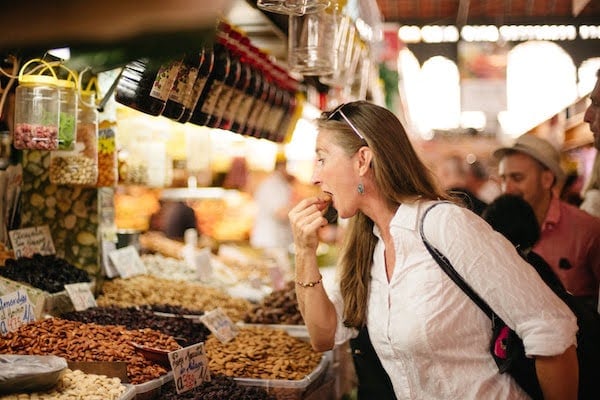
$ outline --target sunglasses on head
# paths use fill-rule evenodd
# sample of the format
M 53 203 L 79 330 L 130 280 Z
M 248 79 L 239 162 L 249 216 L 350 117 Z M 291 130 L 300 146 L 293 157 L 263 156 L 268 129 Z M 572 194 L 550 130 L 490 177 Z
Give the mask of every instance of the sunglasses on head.
M 335 108 L 335 109 L 328 113 L 326 117 L 326 120 L 335 120 L 334 117 L 338 114 L 342 117 L 345 122 L 349 125 L 352 130 L 361 140 L 365 141 L 365 138 L 350 120 L 343 112 L 343 108 L 346 104 L 347 103 L 343 103 L 339 105 Z

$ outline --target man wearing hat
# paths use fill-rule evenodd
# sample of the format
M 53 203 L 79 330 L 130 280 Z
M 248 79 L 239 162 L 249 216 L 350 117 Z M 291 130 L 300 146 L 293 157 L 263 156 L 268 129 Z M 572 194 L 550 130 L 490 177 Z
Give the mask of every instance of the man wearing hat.
M 530 134 L 526 134 L 519 137 L 512 146 L 500 148 L 494 152 L 494 156 L 499 159 L 499 174 L 503 192 L 522 196 L 532 207 L 536 215 L 541 231 L 540 238 L 532 250 L 544 258 L 570 293 L 574 295 L 588 298 L 591 304 L 597 305 L 600 276 L 600 219 L 594 217 L 572 205 L 562 201 L 554 194 L 553 189 L 564 181 L 564 173 L 560 166 L 560 157 L 558 151 L 546 140 Z

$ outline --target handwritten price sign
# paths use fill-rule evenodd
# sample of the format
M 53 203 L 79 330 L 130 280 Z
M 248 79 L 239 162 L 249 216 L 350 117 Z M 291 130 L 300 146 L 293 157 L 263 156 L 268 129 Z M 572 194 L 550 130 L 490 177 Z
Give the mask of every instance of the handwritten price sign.
M 169 361 L 173 371 L 174 380 L 176 385 L 176 389 L 178 394 L 188 391 L 198 386 L 204 382 L 211 380 L 207 357 L 205 353 L 204 343 L 198 343 L 170 353 L 168 355 Z
M 31 257 L 35 254 L 38 253 L 42 255 L 51 255 L 56 253 L 48 225 L 21 229 L 9 231 L 9 235 L 16 258 L 27 257 Z
M 75 311 L 82 311 L 92 307 L 96 307 L 96 301 L 91 291 L 89 283 L 75 283 L 73 284 L 68 284 L 64 285 L 66 291 L 73 304 Z
M 225 343 L 231 340 L 238 334 L 239 330 L 237 326 L 232 321 L 219 307 L 201 316 L 200 319 L 213 334 L 223 343 Z
M 32 305 L 29 300 L 27 293 L 21 291 L 17 291 L 1 296 L 0 297 L 0 334 L 4 335 L 5 334 L 17 330 L 22 325 L 35 320 L 34 310 Z
M 127 246 L 120 249 L 115 250 L 109 253 L 109 257 L 118 272 L 122 278 L 127 278 L 138 275 L 145 274 L 147 271 L 145 265 L 141 259 L 135 247 L 131 246 Z

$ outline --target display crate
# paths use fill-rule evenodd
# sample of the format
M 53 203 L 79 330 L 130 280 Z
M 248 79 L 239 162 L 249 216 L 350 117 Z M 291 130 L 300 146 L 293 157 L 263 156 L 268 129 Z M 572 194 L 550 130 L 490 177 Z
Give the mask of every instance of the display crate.
M 309 394 L 319 387 L 325 378 L 327 369 L 332 359 L 332 353 L 329 351 L 324 353 L 320 362 L 314 370 L 302 379 L 298 380 L 264 379 L 240 378 L 233 378 L 240 385 L 260 387 L 266 390 L 268 394 L 272 394 L 279 400 L 302 400 Z
M 173 374 L 170 370 L 166 375 L 141 384 L 132 385 L 135 389 L 135 400 L 153 400 L 158 399 L 161 392 L 162 386 L 169 382 L 173 380 Z

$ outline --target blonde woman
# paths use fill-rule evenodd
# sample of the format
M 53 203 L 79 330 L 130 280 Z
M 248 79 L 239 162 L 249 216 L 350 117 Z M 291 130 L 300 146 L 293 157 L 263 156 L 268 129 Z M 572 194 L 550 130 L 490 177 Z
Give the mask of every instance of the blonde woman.
M 396 399 L 525 399 L 529 398 L 509 374 L 500 374 L 489 352 L 491 321 L 444 272 L 428 252 L 419 235 L 421 217 L 430 206 L 447 195 L 435 185 L 435 179 L 419 158 L 398 118 L 387 109 L 362 100 L 341 105 L 319 118 L 316 149 L 317 161 L 312 179 L 323 191 L 323 196 L 303 199 L 289 212 L 296 252 L 296 291 L 300 308 L 314 348 L 322 352 L 345 342 L 366 325 L 373 346 L 392 383 Z M 546 399 L 577 399 L 578 365 L 575 349 L 577 326 L 575 316 L 517 253 L 512 244 L 471 211 L 451 203 L 443 203 L 431 210 L 423 222 L 424 233 L 430 243 L 443 253 L 461 275 L 498 315 L 522 337 L 527 355 L 534 357 L 539 383 Z M 319 228 L 327 224 L 323 214 L 330 202 L 342 218 L 349 219 L 336 280 L 324 282 L 318 268 L 316 253 Z

